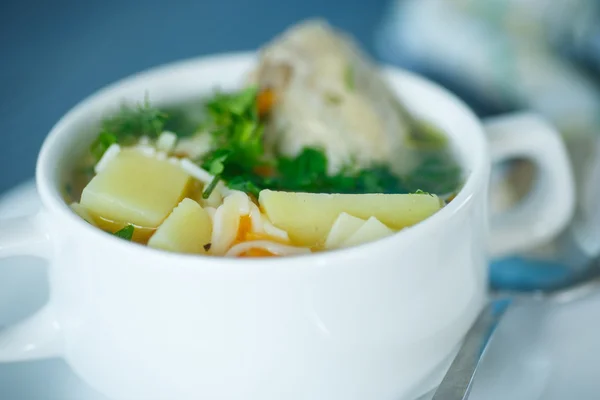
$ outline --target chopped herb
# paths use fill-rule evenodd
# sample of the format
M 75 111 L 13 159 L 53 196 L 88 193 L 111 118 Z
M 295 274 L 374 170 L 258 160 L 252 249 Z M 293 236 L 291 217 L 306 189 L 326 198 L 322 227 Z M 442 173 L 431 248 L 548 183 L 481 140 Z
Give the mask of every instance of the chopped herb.
M 67 196 L 71 197 L 73 193 L 73 188 L 71 184 L 70 183 L 66 183 L 64 187 L 64 190 Z
M 418 189 L 412 194 L 415 194 L 428 195 L 433 197 L 434 196 L 430 193 L 424 191 L 420 189 Z
M 116 135 L 111 133 L 105 132 L 101 132 L 96 139 L 92 144 L 90 148 L 92 155 L 96 161 L 100 160 L 106 151 L 112 144 L 117 143 L 117 139 Z
M 462 170 L 459 164 L 451 153 L 441 150 L 426 150 L 417 152 L 420 160 L 418 165 L 413 169 L 409 175 L 403 177 L 403 181 L 409 191 L 413 192 L 419 189 L 429 193 L 442 194 L 450 193 L 455 191 L 461 186 L 463 179 Z
M 205 189 L 202 196 L 207 199 L 221 179 L 229 188 L 243 191 L 257 197 L 261 190 L 266 189 L 318 193 L 411 193 L 419 189 L 425 193 L 445 193 L 443 190 L 454 189 L 459 185 L 460 169 L 454 168 L 450 158 L 442 160 L 438 148 L 442 142 L 436 134 L 429 134 L 414 141 L 425 145 L 416 149 L 420 154 L 420 163 L 410 176 L 398 177 L 387 166 L 377 165 L 361 170 L 354 168 L 345 168 L 335 174 L 329 174 L 327 155 L 321 148 L 304 148 L 296 157 L 276 156 L 267 157 L 262 143 L 264 126 L 257 111 L 257 89 L 252 87 L 236 93 L 225 94 L 217 93 L 206 105 L 208 119 L 204 125 L 211 135 L 214 149 L 197 162 L 215 177 Z M 350 88 L 354 87 L 353 71 L 350 66 L 347 71 L 347 83 Z
M 151 138 L 157 138 L 162 132 L 167 119 L 167 115 L 161 111 L 151 106 L 147 98 L 142 105 L 132 106 L 123 104 L 118 112 L 114 115 L 102 121 L 100 132 L 98 136 L 91 146 L 90 151 L 97 163 L 109 147 L 114 143 L 131 144 L 135 142 L 140 136 L 147 136 Z
M 209 251 L 211 247 L 211 243 L 208 243 L 203 246 L 203 247 L 205 251 Z
M 355 90 L 355 81 L 354 70 L 352 65 L 348 65 L 345 70 L 344 73 L 344 81 L 347 89 L 351 91 Z
M 209 126 L 215 147 L 221 151 L 225 150 L 229 151 L 228 161 L 244 166 L 246 164 L 256 165 L 262 157 L 264 152 L 262 144 L 263 130 L 263 125 L 259 120 L 256 101 L 257 95 L 257 88 L 251 87 L 234 94 L 217 94 L 214 99 L 207 103 L 207 109 L 211 119 Z
M 342 102 L 342 98 L 339 96 L 335 94 L 331 93 L 326 93 L 325 95 L 325 99 L 329 104 L 336 105 L 340 104 Z
M 421 149 L 438 150 L 442 150 L 446 148 L 448 144 L 448 140 L 441 130 L 431 123 L 427 121 L 418 120 L 420 121 L 416 121 L 416 129 L 412 129 L 410 132 L 410 139 L 413 145 Z
M 220 175 L 224 170 L 224 164 L 227 159 L 231 154 L 231 150 L 225 149 L 217 149 L 206 157 L 203 163 L 203 167 L 213 175 Z
M 392 174 L 388 168 L 383 166 L 370 168 L 356 171 L 348 168 L 343 169 L 335 175 L 328 175 L 328 164 L 326 154 L 322 150 L 315 148 L 305 148 L 297 157 L 293 158 L 282 157 L 277 160 L 277 175 L 262 183 L 264 188 L 287 191 L 343 193 L 406 193 L 406 189 L 402 185 L 398 177 Z M 261 181 L 256 185 L 261 187 Z
M 84 166 L 80 168 L 79 168 L 75 171 L 79 174 L 85 175 L 85 176 L 89 177 L 90 180 L 94 175 L 95 173 L 93 165 L 87 165 L 89 166 Z
M 387 166 L 382 165 L 380 166 L 375 166 L 359 171 L 356 175 L 356 184 L 357 188 L 355 193 L 386 193 L 390 194 L 395 193 L 408 193 L 408 192 L 401 179 L 390 170 Z
M 212 134 L 213 147 L 217 149 L 209 153 L 200 161 L 201 166 L 216 177 L 204 191 L 203 197 L 207 198 L 214 189 L 219 179 L 223 179 L 229 187 L 239 189 L 251 193 L 257 193 L 258 189 L 255 182 L 261 180 L 254 171 L 257 167 L 269 164 L 264 158 L 264 150 L 262 142 L 264 127 L 259 118 L 257 107 L 257 90 L 254 86 L 238 92 L 230 94 L 218 93 L 205 105 L 210 119 L 206 124 L 208 131 Z
M 151 106 L 147 98 L 142 105 L 132 106 L 124 104 L 117 114 L 103 121 L 102 126 L 102 132 L 114 135 L 120 142 L 138 138 L 142 136 L 147 136 L 151 138 L 157 138 L 162 132 L 167 119 L 167 115 L 158 109 Z
M 129 105 L 124 104 L 116 114 L 106 119 L 102 123 L 100 133 L 97 138 L 92 144 L 90 150 L 94 158 L 98 161 L 109 147 L 115 143 L 132 144 L 141 136 L 147 136 L 151 138 L 157 138 L 162 132 L 167 119 L 167 115 L 161 111 L 151 106 L 147 98 L 144 103 L 134 107 Z
M 204 199 L 208 199 L 218 184 L 220 180 L 220 176 L 218 175 L 213 178 L 213 179 L 205 189 L 203 192 L 202 197 Z
M 258 198 L 261 188 L 255 184 L 252 180 L 257 178 L 253 177 L 255 176 L 249 177 L 239 176 L 235 177 L 227 182 L 227 185 L 230 189 L 242 191 L 246 193 L 252 194 L 256 198 Z
M 281 157 L 278 161 L 278 169 L 280 176 L 280 182 L 281 186 L 287 186 L 288 190 L 306 191 L 313 187 L 323 186 L 328 179 L 327 170 L 327 158 L 323 150 L 312 148 L 304 148 L 302 152 L 295 158 L 291 158 Z
M 131 241 L 133 236 L 134 230 L 134 226 L 130 224 L 118 231 L 114 232 L 114 235 L 118 237 L 126 240 Z
M 256 86 L 251 86 L 234 93 L 225 94 L 219 93 L 207 104 L 208 110 L 215 118 L 223 117 L 226 119 L 231 115 L 243 116 L 250 110 L 256 107 L 256 101 L 258 90 Z

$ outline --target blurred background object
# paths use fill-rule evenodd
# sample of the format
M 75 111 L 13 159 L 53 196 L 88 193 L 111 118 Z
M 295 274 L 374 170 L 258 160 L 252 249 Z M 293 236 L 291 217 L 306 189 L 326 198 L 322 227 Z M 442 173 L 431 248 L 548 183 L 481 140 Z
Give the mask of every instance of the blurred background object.
M 347 0 L 342 7 L 332 0 L 306 0 L 299 2 L 268 0 L 241 1 L 193 0 L 65 0 L 24 2 L 16 0 L 1 0 L 0 5 L 0 136 L 4 144 L 0 150 L 0 193 L 33 176 L 36 158 L 43 139 L 59 118 L 78 102 L 102 87 L 136 72 L 176 60 L 229 51 L 253 50 L 290 25 L 306 18 L 322 16 L 335 25 L 354 34 L 363 46 L 373 54 L 373 35 L 387 4 L 387 0 Z
M 507 260 L 500 260 L 492 265 L 492 278 L 494 286 L 527 289 L 550 284 L 577 269 L 583 268 L 591 258 L 600 254 L 600 3 L 596 0 L 395 0 L 391 4 L 377 35 L 378 54 L 385 61 L 417 71 L 441 83 L 457 93 L 483 117 L 509 111 L 527 109 L 537 111 L 550 120 L 560 131 L 568 145 L 577 180 L 578 200 L 577 215 L 568 230 L 552 244 Z M 492 194 L 493 208 L 501 209 L 517 202 L 526 194 L 535 178 L 535 167 L 516 160 L 497 170 L 494 178 L 496 190 Z

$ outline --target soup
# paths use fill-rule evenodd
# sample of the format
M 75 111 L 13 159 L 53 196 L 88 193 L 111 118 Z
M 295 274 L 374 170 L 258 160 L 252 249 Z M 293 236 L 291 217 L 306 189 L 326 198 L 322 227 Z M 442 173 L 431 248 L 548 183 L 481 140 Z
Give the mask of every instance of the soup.
M 388 87 L 376 68 L 352 41 L 320 21 L 310 21 L 293 27 L 262 49 L 257 65 L 239 90 L 227 93 L 217 92 L 201 100 L 159 109 L 146 100 L 142 105 L 123 104 L 119 112 L 103 120 L 97 138 L 72 174 L 65 197 L 75 212 L 89 223 L 115 236 L 161 250 L 204 255 L 240 257 L 284 256 L 343 248 L 377 240 L 424 220 L 439 210 L 461 186 L 462 173 L 445 135 L 430 124 L 414 121 Z

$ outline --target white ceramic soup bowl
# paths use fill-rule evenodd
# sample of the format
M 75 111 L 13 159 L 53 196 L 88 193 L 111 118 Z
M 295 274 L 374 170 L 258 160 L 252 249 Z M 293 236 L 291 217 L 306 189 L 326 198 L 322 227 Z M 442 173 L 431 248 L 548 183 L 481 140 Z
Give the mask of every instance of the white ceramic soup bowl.
M 550 240 L 568 222 L 573 209 L 573 185 L 566 154 L 557 133 L 534 115 L 509 116 L 486 124 L 491 152 L 481 123 L 463 103 L 445 90 L 413 74 L 389 68 L 385 72 L 392 86 L 402 95 L 410 108 L 447 132 L 468 176 L 463 189 L 447 207 L 423 222 L 383 240 L 343 250 L 296 257 L 264 259 L 239 259 L 193 256 L 163 252 L 126 242 L 92 227 L 70 211 L 60 194 L 69 170 L 94 138 L 97 121 L 125 101 L 142 101 L 147 93 L 155 105 L 174 103 L 212 91 L 215 86 L 233 90 L 254 62 L 253 54 L 234 54 L 180 62 L 139 74 L 104 89 L 76 106 L 54 127 L 42 147 L 37 166 L 37 185 L 44 207 L 39 215 L 0 222 L 0 257 L 31 254 L 49 259 L 50 301 L 40 312 L 18 325 L 0 332 L 0 362 L 60 356 L 88 383 L 111 398 L 143 400 L 161 399 L 358 400 L 397 400 L 415 398 L 438 384 L 461 340 L 486 300 L 488 254 L 502 254 Z M 528 200 L 488 225 L 488 184 L 491 161 L 524 156 L 538 164 L 540 180 Z

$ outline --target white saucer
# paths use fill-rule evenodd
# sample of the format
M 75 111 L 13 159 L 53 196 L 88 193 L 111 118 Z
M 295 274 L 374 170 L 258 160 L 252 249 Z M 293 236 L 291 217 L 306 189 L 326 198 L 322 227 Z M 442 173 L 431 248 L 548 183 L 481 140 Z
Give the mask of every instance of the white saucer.
M 600 398 L 600 380 L 597 376 L 600 369 L 600 294 L 569 305 L 546 304 L 533 302 L 523 303 L 510 310 L 500 326 L 480 369 L 470 400 L 563 400 L 567 399 L 588 400 Z M 65 363 L 59 360 L 41 361 L 0 365 L 0 399 L 37 400 L 108 400 L 91 389 L 71 372 Z M 44 263 L 32 258 L 16 258 L 11 260 L 0 261 L 0 326 L 9 324 L 29 314 L 43 304 L 48 295 Z M 35 212 L 39 206 L 39 200 L 32 182 L 27 182 L 7 193 L 0 200 L 0 219 L 24 214 Z

